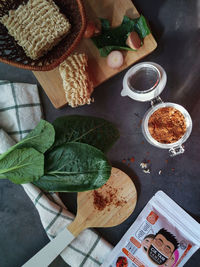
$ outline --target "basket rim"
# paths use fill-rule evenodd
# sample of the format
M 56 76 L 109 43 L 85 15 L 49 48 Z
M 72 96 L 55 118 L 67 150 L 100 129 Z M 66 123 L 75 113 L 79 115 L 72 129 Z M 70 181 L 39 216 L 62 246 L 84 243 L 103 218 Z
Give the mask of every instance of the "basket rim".
M 85 31 L 86 26 L 86 22 L 85 9 L 83 5 L 82 0 L 76 0 L 79 10 L 81 17 L 81 28 L 77 36 L 74 41 L 66 52 L 60 57 L 56 60 L 50 64 L 45 66 L 35 66 L 27 65 L 27 66 L 23 64 L 14 62 L 11 60 L 10 60 L 3 58 L 0 55 L 0 61 L 7 64 L 12 65 L 12 66 L 28 70 L 37 71 L 49 71 L 55 68 L 59 65 L 73 52 L 75 48 L 79 43 L 80 42 Z

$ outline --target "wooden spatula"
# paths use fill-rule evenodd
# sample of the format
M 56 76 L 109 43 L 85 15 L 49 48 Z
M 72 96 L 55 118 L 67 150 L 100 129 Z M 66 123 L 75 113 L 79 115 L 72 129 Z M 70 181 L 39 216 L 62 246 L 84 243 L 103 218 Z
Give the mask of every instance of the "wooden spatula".
M 46 267 L 63 251 L 80 232 L 89 227 L 110 227 L 115 226 L 121 223 L 130 216 L 134 209 L 135 208 L 137 195 L 136 189 L 130 177 L 120 170 L 116 168 L 112 168 L 111 176 L 106 184 L 99 189 L 85 192 L 79 192 L 77 201 L 78 205 L 77 214 L 75 220 L 66 228 L 57 235 L 57 237 L 50 242 L 26 263 L 22 267 Z M 101 201 L 96 201 L 97 199 Z

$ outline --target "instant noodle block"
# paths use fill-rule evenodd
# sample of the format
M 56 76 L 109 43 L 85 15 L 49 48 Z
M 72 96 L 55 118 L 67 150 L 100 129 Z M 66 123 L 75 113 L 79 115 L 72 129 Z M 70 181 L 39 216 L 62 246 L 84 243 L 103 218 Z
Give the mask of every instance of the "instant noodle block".
M 77 54 L 77 53 L 69 56 L 59 67 L 60 74 L 62 78 L 64 91 L 65 92 L 65 96 L 68 103 L 71 107 L 75 107 L 80 106 L 86 104 L 90 104 L 91 100 L 90 96 L 93 91 L 93 84 L 90 79 L 88 74 L 87 65 L 87 58 L 86 54 L 82 53 Z
M 1 23 L 3 23 L 8 30 L 9 34 L 13 37 L 24 50 L 27 56 L 33 59 L 37 59 L 44 55 L 48 51 L 60 41 L 69 31 L 71 26 L 68 20 L 64 15 L 60 13 L 59 9 L 56 5 L 53 0 L 29 0 L 26 5 L 21 5 L 15 10 L 10 10 L 8 15 L 4 15 L 1 19 Z

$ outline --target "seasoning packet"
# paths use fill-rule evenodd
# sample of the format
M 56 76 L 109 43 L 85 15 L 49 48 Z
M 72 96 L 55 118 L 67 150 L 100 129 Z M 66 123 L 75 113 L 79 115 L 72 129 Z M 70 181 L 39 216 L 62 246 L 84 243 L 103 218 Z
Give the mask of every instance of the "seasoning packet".
M 166 267 L 182 267 L 200 246 L 200 224 L 197 222 L 170 198 L 162 191 L 158 191 L 150 200 L 139 215 L 136 220 L 122 238 L 102 265 L 102 267 L 153 267 L 157 266 Z

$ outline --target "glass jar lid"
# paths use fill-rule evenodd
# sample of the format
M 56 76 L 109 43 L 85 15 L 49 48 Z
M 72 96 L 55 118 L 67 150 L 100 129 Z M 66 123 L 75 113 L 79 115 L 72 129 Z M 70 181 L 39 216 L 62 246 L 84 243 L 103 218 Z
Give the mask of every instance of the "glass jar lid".
M 139 101 L 143 102 L 152 100 L 160 95 L 163 90 L 165 87 L 167 80 L 167 76 L 165 70 L 159 65 L 155 63 L 151 62 L 144 62 L 135 65 L 127 71 L 127 72 L 124 77 L 123 82 L 123 89 L 121 93 L 122 96 L 128 96 L 133 99 Z

